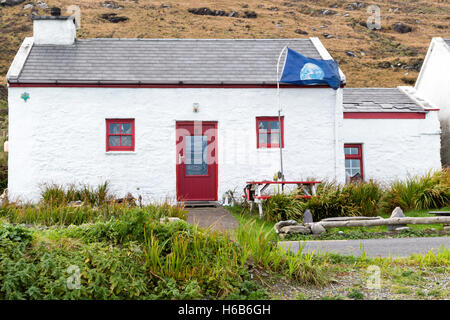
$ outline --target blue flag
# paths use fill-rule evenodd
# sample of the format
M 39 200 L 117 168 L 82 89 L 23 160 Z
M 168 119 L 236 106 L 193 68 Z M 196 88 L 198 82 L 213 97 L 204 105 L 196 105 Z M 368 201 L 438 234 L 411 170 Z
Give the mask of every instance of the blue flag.
M 328 84 L 335 90 L 339 88 L 341 80 L 340 79 L 339 70 L 337 62 L 333 60 L 319 60 L 306 57 L 295 51 L 289 48 L 288 48 L 286 60 L 280 82 L 286 83 L 307 85 L 320 84 Z

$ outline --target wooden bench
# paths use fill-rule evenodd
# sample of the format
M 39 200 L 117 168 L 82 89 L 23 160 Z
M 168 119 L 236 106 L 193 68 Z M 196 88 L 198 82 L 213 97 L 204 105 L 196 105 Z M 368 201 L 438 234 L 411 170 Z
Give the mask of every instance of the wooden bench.
M 450 211 L 430 211 L 427 213 L 437 216 L 450 216 Z M 443 224 L 444 228 L 446 226 L 450 226 L 449 224 Z

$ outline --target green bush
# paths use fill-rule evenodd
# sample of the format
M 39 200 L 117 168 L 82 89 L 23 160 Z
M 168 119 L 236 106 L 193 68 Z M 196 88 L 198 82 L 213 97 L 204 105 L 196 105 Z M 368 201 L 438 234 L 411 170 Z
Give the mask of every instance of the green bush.
M 278 193 L 263 202 L 263 211 L 265 214 L 265 219 L 269 221 L 276 221 L 274 222 L 285 220 L 299 220 L 303 216 L 302 211 L 302 206 L 300 202 L 295 198 L 295 195 L 289 195 Z
M 106 182 L 94 188 L 88 185 L 82 185 L 78 187 L 75 185 L 69 185 L 66 189 L 62 186 L 54 184 L 50 185 L 45 185 L 44 189 L 41 193 L 42 200 L 41 203 L 52 207 L 66 205 L 73 201 L 82 201 L 85 205 L 98 206 L 103 205 L 114 198 L 109 193 L 108 183 Z
M 428 209 L 436 209 L 448 206 L 450 206 L 450 169 L 443 169 L 442 171 L 438 171 L 433 173 L 429 173 L 423 176 L 417 176 L 409 178 L 404 181 L 397 181 L 391 184 L 384 194 L 383 200 L 383 206 L 385 210 L 389 211 L 398 206 L 405 210 L 417 209 L 421 210 Z

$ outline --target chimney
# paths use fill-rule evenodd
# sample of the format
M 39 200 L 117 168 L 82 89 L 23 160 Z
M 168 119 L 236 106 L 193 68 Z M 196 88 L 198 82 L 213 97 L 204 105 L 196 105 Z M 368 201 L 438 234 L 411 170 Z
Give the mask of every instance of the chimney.
M 57 10 L 52 11 L 52 16 L 32 16 L 33 24 L 33 30 L 34 44 L 39 45 L 73 45 L 76 38 L 76 28 L 74 16 L 59 16 Z

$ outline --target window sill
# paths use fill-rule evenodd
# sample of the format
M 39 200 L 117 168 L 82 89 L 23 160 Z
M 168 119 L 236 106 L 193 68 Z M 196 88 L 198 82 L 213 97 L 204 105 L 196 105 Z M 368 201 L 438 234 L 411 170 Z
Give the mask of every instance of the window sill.
M 135 155 L 136 153 L 136 151 L 106 151 L 105 154 L 108 155 L 117 155 L 124 154 Z

